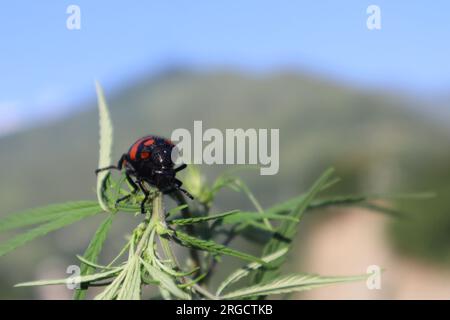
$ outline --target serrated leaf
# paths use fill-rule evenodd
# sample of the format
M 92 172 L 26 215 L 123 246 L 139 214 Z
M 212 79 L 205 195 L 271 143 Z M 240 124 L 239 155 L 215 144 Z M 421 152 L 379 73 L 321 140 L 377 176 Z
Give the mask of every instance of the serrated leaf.
M 116 297 L 122 283 L 127 273 L 125 267 L 120 273 L 114 280 L 113 282 L 104 289 L 105 290 L 93 298 L 96 300 L 112 300 Z
M 140 300 L 141 282 L 140 264 L 138 259 L 139 258 L 135 257 L 128 261 L 127 272 L 121 287 L 118 293 L 117 298 L 119 300 Z
M 226 174 L 223 174 L 217 178 L 213 186 L 212 190 L 212 194 L 216 193 L 223 188 L 227 187 L 237 192 L 243 192 L 248 198 L 252 203 L 257 210 L 258 213 L 260 214 L 264 213 L 264 211 L 254 195 L 251 191 L 249 187 L 238 177 Z M 267 218 L 262 218 L 263 221 L 267 228 L 267 229 L 272 230 L 273 228 L 270 222 Z
M 239 212 L 237 213 L 226 217 L 221 221 L 225 224 L 244 223 L 251 221 L 255 221 L 267 219 L 272 220 L 285 220 L 293 222 L 297 222 L 300 221 L 296 218 L 291 216 L 271 213 L 245 212 Z M 267 227 L 266 229 L 270 231 L 271 228 Z
M 188 208 L 188 205 L 187 204 L 183 204 L 183 205 L 178 206 L 169 210 L 167 213 L 166 218 L 172 216 L 186 208 Z
M 208 275 L 208 273 L 204 273 L 202 274 L 196 278 L 189 282 L 188 283 L 180 284 L 179 287 L 183 289 L 184 288 L 188 288 L 192 286 L 193 286 L 198 283 Z
M 408 194 L 396 195 L 354 195 L 340 196 L 327 199 L 323 199 L 316 201 L 312 202 L 308 208 L 308 210 L 318 209 L 327 207 L 331 206 L 352 205 L 357 205 L 368 209 L 386 214 L 392 217 L 399 218 L 403 218 L 407 215 L 403 212 L 399 211 L 395 209 L 385 207 L 368 202 L 372 200 L 383 199 L 408 199 L 412 200 L 417 199 L 428 199 L 433 195 L 430 193 L 423 193 L 421 194 L 414 194 L 406 195 Z
M 394 194 L 390 195 L 374 195 L 370 194 L 352 195 L 348 195 L 338 196 L 330 198 L 317 200 L 312 202 L 308 208 L 309 209 L 314 209 L 332 206 L 346 205 L 350 205 L 359 204 L 373 200 L 399 199 L 428 199 L 433 195 L 430 193 L 421 193 L 419 194 L 402 194 L 398 195 Z
M 53 219 L 58 218 L 63 215 L 69 214 L 71 211 L 83 208 L 94 207 L 98 207 L 98 203 L 91 201 L 79 201 L 75 202 L 69 202 L 58 204 L 54 204 L 42 207 L 30 209 L 25 211 L 13 214 L 0 219 L 0 232 L 28 226 L 49 221 Z
M 211 215 L 202 217 L 198 217 L 182 219 L 174 219 L 167 222 L 169 223 L 181 226 L 189 224 L 193 224 L 197 223 L 206 222 L 211 220 L 222 219 L 227 216 L 235 214 L 239 212 L 239 210 L 233 210 L 221 214 Z
M 87 260 L 91 263 L 96 263 L 99 255 L 102 249 L 104 243 L 113 221 L 114 213 L 108 215 L 108 217 L 100 226 L 96 231 L 83 256 L 83 258 Z M 82 263 L 80 267 L 80 273 L 82 276 L 90 274 L 94 271 L 95 268 L 86 263 Z M 84 298 L 86 294 L 86 289 L 82 288 L 75 291 L 74 295 L 74 299 L 79 300 Z
M 190 295 L 185 292 L 179 288 L 171 277 L 162 271 L 155 267 L 151 265 L 147 262 L 141 259 L 142 264 L 150 275 L 154 280 L 159 281 L 161 287 L 169 292 L 174 296 L 180 299 L 187 300 L 191 299 Z
M 278 236 L 276 237 L 272 237 L 263 250 L 263 255 L 266 256 L 271 254 L 283 248 L 290 248 L 290 244 L 296 233 L 298 227 L 298 223 L 285 221 L 276 229 Z M 323 173 L 316 181 L 302 199 L 288 215 L 300 220 L 303 214 L 314 198 L 323 188 L 329 181 L 335 169 L 330 168 Z M 277 264 L 270 269 L 258 270 L 253 277 L 253 283 L 258 283 L 269 280 L 278 274 L 277 270 L 285 260 L 285 255 L 276 260 Z
M 362 195 L 347 195 L 343 196 L 339 196 L 326 199 L 322 199 L 314 201 L 313 200 L 309 206 L 308 205 L 308 210 L 310 210 L 327 207 L 331 206 L 346 205 L 350 205 L 360 203 L 369 200 L 368 196 Z
M 177 277 L 185 277 L 193 274 L 194 273 L 199 270 L 199 267 L 193 269 L 193 270 L 186 272 L 177 271 L 167 266 L 157 258 L 155 258 L 154 261 L 159 268 L 166 273 L 172 276 Z
M 214 253 L 220 254 L 227 255 L 239 258 L 243 260 L 265 264 L 261 259 L 253 256 L 230 248 L 210 240 L 204 240 L 193 237 L 180 231 L 176 231 L 175 235 L 175 239 L 178 239 L 182 245 Z
M 73 284 L 75 279 L 70 277 L 63 279 L 46 280 L 42 280 L 20 283 L 15 285 L 15 287 L 41 286 L 52 285 L 60 285 Z M 112 277 L 120 271 L 120 268 L 115 268 L 115 269 L 99 273 L 89 275 L 81 276 L 76 277 L 77 283 L 87 283 L 107 279 Z
M 222 282 L 218 289 L 217 288 L 216 296 L 220 296 L 224 289 L 230 285 L 238 281 L 246 276 L 250 274 L 251 271 L 256 270 L 262 266 L 262 264 L 255 262 L 253 262 L 244 267 L 239 269 L 234 272 Z M 284 248 L 270 255 L 263 257 L 262 260 L 267 263 L 271 262 L 277 259 L 286 253 L 289 250 L 286 248 Z
M 265 215 L 266 214 L 278 214 L 283 215 L 287 213 L 288 213 L 300 203 L 304 201 L 306 194 L 302 194 L 300 195 L 292 198 L 285 201 L 281 203 L 276 204 L 269 208 L 264 210 Z M 320 191 L 322 191 L 328 188 L 335 183 L 338 179 L 331 179 L 321 187 Z M 245 211 L 245 213 L 259 214 L 255 211 Z
M 27 232 L 20 234 L 1 244 L 0 245 L 0 257 L 8 253 L 34 239 L 41 236 L 45 235 L 50 232 L 61 228 L 76 222 L 82 219 L 102 212 L 100 207 L 97 204 L 97 207 L 93 207 L 74 210 L 69 214 L 63 216 L 45 224 L 39 226 Z
M 281 276 L 264 284 L 252 286 L 229 293 L 221 297 L 223 299 L 239 299 L 257 297 L 275 294 L 289 293 L 291 292 L 307 290 L 332 284 L 350 282 L 364 280 L 369 276 L 367 275 L 345 277 L 322 277 L 317 275 L 303 274 L 292 274 L 290 275 Z
M 200 217 L 181 219 L 174 219 L 167 222 L 176 225 L 181 226 L 191 224 L 206 222 L 212 220 L 218 221 L 223 224 L 235 224 L 240 223 L 257 224 L 253 222 L 266 219 L 273 220 L 285 220 L 294 222 L 298 222 L 298 219 L 285 215 L 270 213 L 246 212 L 242 212 L 238 210 L 234 210 L 220 214 L 206 216 L 204 217 Z M 268 227 L 264 224 L 261 225 L 262 229 L 270 232 L 274 230 Z
M 96 91 L 98 100 L 99 118 L 99 128 L 100 126 L 99 135 L 100 135 L 99 142 L 100 146 L 99 151 L 99 157 L 98 168 L 102 168 L 107 167 L 111 165 L 111 157 L 113 141 L 113 128 L 111 119 L 109 114 L 109 110 L 105 99 L 103 90 L 100 84 L 96 81 Z M 97 195 L 98 201 L 100 205 L 104 211 L 109 211 L 107 202 L 104 198 L 103 190 L 104 184 L 109 174 L 106 170 L 98 173 L 97 178 Z
M 80 260 L 80 262 L 85 264 L 95 269 L 102 269 L 100 270 L 107 269 L 114 269 L 114 267 L 112 267 L 96 264 L 98 263 L 94 263 L 86 259 L 82 256 L 78 255 L 75 256 Z
M 399 211 L 395 209 L 385 207 L 374 204 L 368 203 L 363 203 L 365 204 L 361 204 L 361 207 L 374 211 L 383 213 L 392 217 L 397 218 L 405 218 L 406 216 L 407 215 L 403 212 Z

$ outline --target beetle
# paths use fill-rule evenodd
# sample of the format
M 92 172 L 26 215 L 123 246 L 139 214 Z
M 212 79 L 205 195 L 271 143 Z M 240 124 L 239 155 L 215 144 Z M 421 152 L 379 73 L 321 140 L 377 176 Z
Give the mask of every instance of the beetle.
M 172 152 L 176 146 L 170 140 L 156 135 L 149 135 L 139 139 L 133 143 L 127 153 L 122 155 L 116 166 L 112 165 L 104 168 L 99 168 L 94 172 L 97 174 L 102 171 L 115 169 L 120 171 L 125 170 L 125 176 L 132 189 L 131 193 L 117 200 L 116 204 L 129 198 L 140 190 L 144 193 L 144 198 L 141 204 L 141 213 L 145 213 L 145 204 L 147 201 L 150 193 L 145 184 L 155 187 L 164 194 L 168 194 L 179 200 L 180 198 L 179 190 L 191 199 L 193 199 L 192 194 L 181 188 L 182 182 L 176 178 L 176 173 L 186 168 L 187 164 L 182 164 L 176 168 L 172 158 Z

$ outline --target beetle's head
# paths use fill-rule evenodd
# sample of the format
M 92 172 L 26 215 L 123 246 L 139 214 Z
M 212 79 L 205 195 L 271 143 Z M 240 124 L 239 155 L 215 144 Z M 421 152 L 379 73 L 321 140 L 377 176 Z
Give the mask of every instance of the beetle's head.
M 173 146 L 169 145 L 158 145 L 153 148 L 151 155 L 153 164 L 158 168 L 163 169 L 171 169 L 174 167 L 174 163 L 173 163 L 171 158 Z

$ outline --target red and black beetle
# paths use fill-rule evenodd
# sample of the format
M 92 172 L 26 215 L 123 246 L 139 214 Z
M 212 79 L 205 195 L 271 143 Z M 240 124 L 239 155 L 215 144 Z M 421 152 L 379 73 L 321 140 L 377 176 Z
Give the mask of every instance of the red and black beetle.
M 186 168 L 186 164 L 183 164 L 176 168 L 172 158 L 172 151 L 175 146 L 170 140 L 154 135 L 149 135 L 138 140 L 132 145 L 127 153 L 123 154 L 116 166 L 112 166 L 96 169 L 96 174 L 101 171 L 114 169 L 119 170 L 125 170 L 126 178 L 132 188 L 132 193 L 117 200 L 116 203 L 126 200 L 133 194 L 141 190 L 145 196 L 141 204 L 141 212 L 145 214 L 145 204 L 147 201 L 150 193 L 145 184 L 146 183 L 157 188 L 164 194 L 170 194 L 178 191 L 182 192 L 192 199 L 194 198 L 185 190 L 181 188 L 182 182 L 176 178 L 176 173 Z

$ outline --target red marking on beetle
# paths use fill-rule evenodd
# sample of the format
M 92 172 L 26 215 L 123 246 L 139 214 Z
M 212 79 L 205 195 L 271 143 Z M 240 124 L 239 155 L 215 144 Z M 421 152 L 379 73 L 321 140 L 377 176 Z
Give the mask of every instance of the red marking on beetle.
M 140 155 L 141 159 L 146 159 L 150 157 L 150 153 L 148 152 L 142 152 Z
M 132 160 L 136 160 L 136 155 L 139 147 L 141 143 L 147 139 L 148 138 L 142 138 L 135 142 L 131 148 L 129 153 L 131 161 Z
M 153 144 L 154 144 L 155 140 L 154 139 L 150 139 L 144 142 L 145 147 L 146 146 L 149 146 Z

